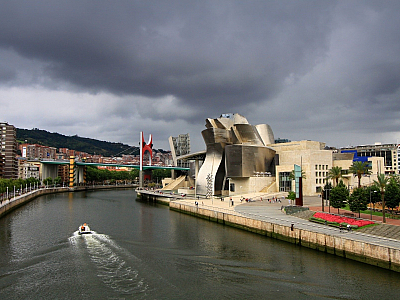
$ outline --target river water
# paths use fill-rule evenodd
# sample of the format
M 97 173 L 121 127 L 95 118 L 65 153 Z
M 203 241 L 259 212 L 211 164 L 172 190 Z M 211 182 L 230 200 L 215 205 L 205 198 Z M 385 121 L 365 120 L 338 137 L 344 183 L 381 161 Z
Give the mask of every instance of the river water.
M 0 299 L 397 299 L 400 287 L 400 274 L 294 245 L 207 221 L 169 210 L 167 206 L 137 202 L 134 190 L 102 191 L 55 194 L 41 197 L 0 219 Z M 78 236 L 77 228 L 86 221 L 96 233 L 90 235 Z

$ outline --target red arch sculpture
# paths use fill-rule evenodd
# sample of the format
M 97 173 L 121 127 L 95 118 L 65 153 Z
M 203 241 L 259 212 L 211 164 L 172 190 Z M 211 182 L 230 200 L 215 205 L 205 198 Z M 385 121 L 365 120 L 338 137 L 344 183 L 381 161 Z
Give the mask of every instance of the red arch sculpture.
M 149 141 L 146 145 L 144 138 L 143 132 L 141 132 L 140 135 L 140 141 L 141 139 L 140 146 L 140 169 L 142 172 L 143 168 L 143 157 L 146 151 L 148 151 L 150 155 L 149 162 L 150 160 L 150 166 L 152 162 L 152 149 L 153 145 L 152 141 L 152 137 L 151 133 L 149 137 Z

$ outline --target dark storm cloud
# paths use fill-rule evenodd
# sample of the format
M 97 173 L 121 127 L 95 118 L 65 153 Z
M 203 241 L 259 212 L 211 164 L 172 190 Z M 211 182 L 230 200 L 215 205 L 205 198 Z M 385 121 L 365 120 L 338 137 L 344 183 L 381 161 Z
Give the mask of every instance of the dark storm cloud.
M 214 118 L 225 112 L 242 113 L 252 124 L 269 123 L 277 136 L 298 139 L 314 139 L 337 145 L 341 143 L 370 143 L 400 137 L 398 115 L 400 108 L 400 1 L 206 1 L 0 1 L 0 107 L 8 107 L 12 119 L 28 124 L 26 128 L 39 127 L 38 121 L 48 130 L 90 137 L 97 132 L 109 141 L 113 138 L 130 143 L 129 137 L 146 123 L 149 131 L 156 132 L 160 140 L 166 140 L 169 135 L 189 132 L 198 134 L 204 127 L 204 118 Z M 22 106 L 28 101 L 35 101 L 29 106 L 31 114 L 21 117 L 17 105 L 12 113 L 13 106 L 10 99 Z M 60 117 L 74 121 L 72 125 L 59 124 Z M 52 104 L 55 99 L 67 109 L 60 110 Z M 83 107 L 82 112 L 74 107 Z
M 222 108 L 228 103 L 247 101 L 252 102 L 270 98 L 278 92 L 285 77 L 292 73 L 301 74 L 307 72 L 326 51 L 331 19 L 332 5 L 318 1 L 306 2 L 286 2 L 276 1 L 254 2 L 232 1 L 202 1 L 194 4 L 183 1 L 127 1 L 109 2 L 105 1 L 31 2 L 12 1 L 3 3 L 0 13 L 0 47 L 7 49 L 12 49 L 24 57 L 46 62 L 45 75 L 61 82 L 66 81 L 92 92 L 106 91 L 118 94 L 144 95 L 150 97 L 173 95 L 185 102 L 193 105 L 212 103 Z

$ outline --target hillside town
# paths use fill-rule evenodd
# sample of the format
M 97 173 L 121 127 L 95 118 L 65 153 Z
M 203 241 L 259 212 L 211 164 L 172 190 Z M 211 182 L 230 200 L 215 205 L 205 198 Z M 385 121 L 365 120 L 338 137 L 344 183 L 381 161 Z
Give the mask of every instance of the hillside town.
M 23 179 L 34 178 L 38 180 L 43 180 L 41 171 L 41 161 L 68 161 L 72 155 L 76 161 L 104 164 L 110 164 L 110 166 L 98 166 L 99 169 L 106 169 L 112 171 L 129 171 L 133 168 L 114 165 L 139 165 L 139 155 L 129 155 L 123 154 L 113 157 L 105 157 L 101 155 L 88 153 L 72 149 L 64 148 L 57 148 L 44 145 L 24 143 L 18 143 L 16 136 L 16 127 L 3 121 L 0 125 L 1 138 L 0 159 L 0 178 L 11 179 Z M 153 151 L 152 160 L 152 165 L 157 166 L 168 166 L 173 163 L 172 156 L 170 151 Z M 58 175 L 63 183 L 68 181 L 69 171 L 69 165 L 60 165 L 58 169 Z M 149 155 L 144 156 L 144 164 L 149 164 Z

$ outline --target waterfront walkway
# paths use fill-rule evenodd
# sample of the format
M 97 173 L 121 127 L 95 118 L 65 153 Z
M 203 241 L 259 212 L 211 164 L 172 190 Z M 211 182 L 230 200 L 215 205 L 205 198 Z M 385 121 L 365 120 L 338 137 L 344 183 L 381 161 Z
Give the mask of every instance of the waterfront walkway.
M 400 249 L 400 226 L 396 226 L 388 224 L 381 224 L 368 228 L 350 231 L 344 230 L 334 227 L 308 221 L 308 218 L 301 218 L 301 212 L 298 217 L 291 215 L 287 215 L 281 210 L 282 206 L 289 205 L 288 200 L 283 200 L 282 195 L 278 194 L 272 195 L 252 194 L 232 197 L 233 203 L 233 207 L 229 197 L 225 197 L 221 202 L 221 198 L 207 199 L 199 199 L 179 197 L 172 201 L 181 201 L 186 204 L 193 205 L 197 202 L 198 207 L 203 207 L 217 211 L 245 216 L 252 219 L 266 221 L 280 225 L 291 226 L 292 224 L 296 228 L 334 236 L 344 237 L 348 239 L 383 246 Z M 304 206 L 317 211 L 318 205 L 321 200 L 319 197 L 305 197 L 304 202 Z M 239 201 L 244 198 L 255 199 L 251 202 Z M 272 202 L 267 200 L 276 197 L 281 200 Z M 337 212 L 337 209 L 331 208 L 331 213 Z M 387 237 L 386 232 L 392 232 Z M 370 219 L 370 215 L 365 219 Z M 262 202 L 259 198 L 262 197 Z

